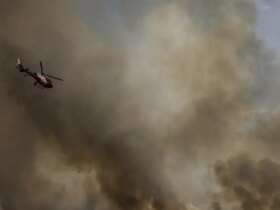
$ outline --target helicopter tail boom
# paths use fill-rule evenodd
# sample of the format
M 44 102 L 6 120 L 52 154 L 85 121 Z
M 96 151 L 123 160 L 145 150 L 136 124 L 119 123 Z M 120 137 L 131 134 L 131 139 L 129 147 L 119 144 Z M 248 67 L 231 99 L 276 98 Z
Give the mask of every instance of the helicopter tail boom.
M 23 64 L 21 62 L 20 58 L 17 59 L 16 68 L 21 72 L 26 72 L 29 70 L 26 68 L 24 68 Z

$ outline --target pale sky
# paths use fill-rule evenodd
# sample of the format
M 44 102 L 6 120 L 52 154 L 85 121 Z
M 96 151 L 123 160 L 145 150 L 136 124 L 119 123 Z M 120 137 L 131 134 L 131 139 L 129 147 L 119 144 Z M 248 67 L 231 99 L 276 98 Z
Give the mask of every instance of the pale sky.
M 91 0 L 82 0 L 78 2 L 79 12 L 85 20 L 95 28 L 95 32 L 99 33 L 103 36 L 108 38 L 108 40 L 112 39 L 120 33 L 122 32 L 121 27 L 129 27 L 131 23 L 133 23 L 133 19 L 144 12 L 146 8 L 159 1 L 157 0 L 143 0 L 139 1 L 119 0 L 98 0 L 94 1 L 94 7 Z M 271 49 L 276 51 L 280 55 L 280 0 L 256 0 L 257 4 L 257 21 L 256 32 L 260 39 L 264 40 L 266 46 Z M 130 17 L 132 20 L 129 20 Z
M 258 21 L 257 28 L 256 30 L 259 35 L 265 42 L 268 47 L 276 51 L 280 56 L 280 1 L 278 0 L 258 0 L 258 8 L 257 6 L 258 12 Z

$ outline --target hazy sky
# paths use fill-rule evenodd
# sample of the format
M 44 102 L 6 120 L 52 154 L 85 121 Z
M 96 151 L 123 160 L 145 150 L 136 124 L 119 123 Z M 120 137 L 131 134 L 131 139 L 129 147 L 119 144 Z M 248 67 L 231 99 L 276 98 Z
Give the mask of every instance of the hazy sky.
M 114 45 L 122 42 L 118 41 L 126 38 L 125 33 L 137 26 L 137 17 L 145 16 L 145 12 L 147 12 L 149 8 L 154 6 L 160 3 L 160 0 L 143 0 L 139 1 L 131 0 L 97 0 L 93 1 L 89 0 L 82 0 L 77 3 L 78 11 L 83 18 L 94 30 L 97 36 L 106 42 Z M 277 24 L 280 17 L 279 13 L 280 9 L 280 0 L 256 0 L 257 18 L 255 31 L 258 38 L 264 41 L 265 47 L 275 53 L 276 58 L 280 57 L 280 28 Z M 256 76 L 258 77 L 260 81 L 257 98 L 257 104 L 263 107 L 276 107 L 280 102 L 277 98 L 280 98 L 278 91 L 274 91 L 279 89 L 279 81 L 271 78 L 279 78 L 280 75 L 277 69 L 275 70 L 270 70 L 261 68 Z M 268 83 L 265 81 L 271 81 Z
M 118 35 L 122 31 L 122 27 L 129 27 L 132 22 L 133 24 L 133 19 L 145 11 L 144 9 L 159 1 L 157 0 L 127 1 L 125 0 L 98 0 L 93 2 L 89 0 L 82 0 L 78 2 L 79 12 L 86 21 L 95 28 L 95 31 L 104 37 L 111 39 Z M 268 48 L 272 49 L 276 51 L 280 54 L 280 27 L 276 26 L 277 21 L 280 17 L 279 13 L 280 9 L 280 1 L 276 0 L 256 0 L 257 4 L 257 22 L 256 31 L 259 37 L 264 40 Z
M 113 40 L 113 44 L 115 40 L 123 36 L 123 32 L 129 30 L 128 28 L 133 26 L 135 19 L 140 15 L 145 12 L 148 7 L 159 1 L 157 0 L 143 0 L 139 1 L 119 0 L 98 0 L 94 1 L 88 0 L 81 0 L 76 3 L 79 13 L 90 26 L 94 28 L 95 33 L 103 38 L 107 38 L 107 41 Z
M 268 47 L 275 50 L 279 53 L 280 53 L 280 31 L 279 22 L 280 14 L 279 16 L 280 6 L 280 1 L 276 0 L 258 0 L 258 19 L 257 32 L 267 44 Z

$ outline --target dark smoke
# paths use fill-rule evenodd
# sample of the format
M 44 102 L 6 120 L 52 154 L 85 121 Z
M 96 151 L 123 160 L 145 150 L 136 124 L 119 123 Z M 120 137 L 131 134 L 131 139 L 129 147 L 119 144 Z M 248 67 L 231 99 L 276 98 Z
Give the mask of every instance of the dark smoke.
M 215 167 L 215 171 L 217 175 L 219 181 L 223 187 L 223 191 L 221 193 L 221 197 L 225 200 L 222 202 L 236 202 L 239 207 L 238 209 L 245 210 L 258 210 L 269 209 L 273 210 L 279 208 L 279 198 L 280 186 L 278 181 L 280 176 L 280 165 L 277 163 L 269 159 L 265 159 L 258 161 L 253 160 L 247 155 L 239 155 L 238 157 L 232 158 L 227 161 L 221 161 L 216 163 Z
M 141 126 L 117 133 L 112 132 L 115 121 L 114 116 L 117 108 L 123 97 L 120 84 L 121 68 L 124 68 L 122 55 L 95 43 L 94 38 L 88 39 L 91 34 L 85 30 L 83 25 L 71 12 L 70 7 L 66 1 L 57 2 L 53 1 L 47 3 L 29 0 L 30 1 L 1 1 L 1 18 L 0 24 L 5 30 L 1 31 L 1 79 L 2 83 L 1 96 L 3 102 L 1 108 L 1 137 L 2 163 L 0 197 L 3 209 L 59 209 L 63 200 L 54 198 L 55 191 L 63 195 L 63 189 L 58 188 L 46 178 L 38 176 L 36 161 L 41 152 L 36 145 L 41 144 L 55 147 L 66 156 L 66 164 L 83 171 L 96 171 L 96 175 L 103 198 L 98 199 L 111 205 L 105 208 L 113 209 L 142 209 L 149 203 L 157 209 L 178 208 L 174 195 L 164 185 L 168 185 L 159 171 L 161 153 L 155 144 L 148 143 L 149 133 L 143 133 Z M 15 71 L 15 60 L 18 56 L 23 58 L 26 65 L 36 68 L 34 62 L 43 59 L 47 64 L 47 69 L 65 78 L 66 82 L 62 85 L 56 84 L 56 89 L 50 92 L 37 90 L 32 87 L 32 83 L 25 79 Z M 98 202 L 94 202 L 96 193 L 89 189 L 86 193 L 89 200 L 88 204 L 79 208 L 94 209 Z

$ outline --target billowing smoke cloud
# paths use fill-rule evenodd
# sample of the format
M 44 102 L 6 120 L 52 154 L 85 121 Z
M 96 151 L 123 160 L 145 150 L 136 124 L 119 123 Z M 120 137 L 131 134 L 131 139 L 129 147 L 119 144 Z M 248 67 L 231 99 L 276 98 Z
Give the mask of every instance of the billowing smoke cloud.
M 264 159 L 259 161 L 255 161 L 251 159 L 248 155 L 243 154 L 236 157 L 232 158 L 227 161 L 221 161 L 216 163 L 215 167 L 215 171 L 217 175 L 219 181 L 223 187 L 223 190 L 221 194 L 221 198 L 223 199 L 222 203 L 224 202 L 229 205 L 235 206 L 235 209 L 250 210 L 254 209 L 255 210 L 269 209 L 273 210 L 275 209 L 279 209 L 279 185 L 277 180 L 279 179 L 280 171 L 279 164 L 269 159 Z
M 40 158 L 46 147 L 56 148 L 57 153 L 50 153 L 49 156 L 57 156 L 61 160 L 60 153 L 65 155 L 65 164 L 74 169 L 96 174 L 97 181 L 81 178 L 77 181 L 93 187 L 83 187 L 84 201 L 75 198 L 79 204 L 78 208 L 85 209 L 97 208 L 110 209 L 138 209 L 143 208 L 147 205 L 165 209 L 170 206 L 178 205 L 173 194 L 169 188 L 164 188 L 165 182 L 163 177 L 159 172 L 161 154 L 158 147 L 149 141 L 142 127 L 129 126 L 123 131 L 114 131 L 116 126 L 121 119 L 114 116 L 120 106 L 125 103 L 120 80 L 124 66 L 123 55 L 98 43 L 90 32 L 85 29 L 83 24 L 73 15 L 67 2 L 42 4 L 34 1 L 24 2 L 20 1 L 8 2 L 3 1 L 4 8 L 1 14 L 1 25 L 7 25 L 6 30 L 1 33 L 1 69 L 3 69 L 3 95 L 4 105 L 1 110 L 6 118 L 2 118 L 1 123 L 5 129 L 1 133 L 3 148 L 3 165 L 6 170 L 3 174 L 3 187 L 0 192 L 3 209 L 35 209 L 42 208 L 46 209 L 77 208 L 77 203 L 69 206 L 67 199 L 69 195 L 69 190 L 64 192 L 63 186 L 70 184 L 62 180 L 53 180 L 53 176 L 59 176 L 47 170 L 40 171 Z M 62 85 L 57 84 L 56 92 L 44 92 L 34 89 L 32 85 L 19 76 L 9 76 L 16 74 L 14 70 L 14 62 L 17 56 L 23 56 L 25 63 L 34 69 L 33 60 L 44 59 L 50 72 L 55 69 L 55 73 L 65 78 L 66 82 Z M 66 170 L 61 174 L 70 177 L 73 172 Z M 7 117 L 11 122 L 6 123 Z
M 258 43 L 252 31 L 255 19 L 255 10 L 253 2 L 241 0 L 229 1 L 216 0 L 206 1 L 170 1 L 155 2 L 147 6 L 131 19 L 136 27 L 130 27 L 118 45 L 111 46 L 95 36 L 95 31 L 89 28 L 75 13 L 70 1 L 49 2 L 15 0 L 11 1 L 1 0 L 0 17 L 0 47 L 1 88 L 0 131 L 1 144 L 0 198 L 3 210 L 23 209 L 69 209 L 166 210 L 222 208 L 219 201 L 212 203 L 212 199 L 218 188 L 216 183 L 208 169 L 218 159 L 233 155 L 245 145 L 247 149 L 251 148 L 250 142 L 245 142 L 244 128 L 248 125 L 247 118 L 250 105 L 249 101 L 254 69 L 250 61 L 256 59 L 255 47 Z M 55 88 L 49 91 L 39 90 L 32 87 L 32 82 L 15 71 L 15 61 L 17 57 L 22 57 L 25 64 L 35 70 L 37 61 L 42 59 L 45 63 L 48 72 L 65 78 L 65 83 L 55 83 Z M 133 11 L 128 11 L 123 18 L 129 19 Z M 238 178 L 231 178 L 231 183 L 238 183 Z M 126 10 L 134 9 L 127 4 Z

